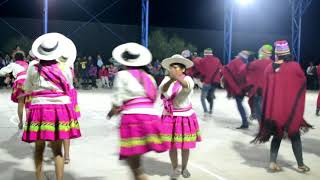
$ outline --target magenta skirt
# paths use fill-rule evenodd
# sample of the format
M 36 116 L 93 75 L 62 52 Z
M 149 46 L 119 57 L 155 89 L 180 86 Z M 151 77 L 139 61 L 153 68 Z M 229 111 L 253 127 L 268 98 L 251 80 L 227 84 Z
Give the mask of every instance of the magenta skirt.
M 170 147 L 170 149 L 188 149 L 195 148 L 196 146 L 196 142 L 200 142 L 201 140 L 200 132 L 197 118 L 196 113 L 192 115 L 187 117 L 179 116 L 175 116 L 163 115 L 162 118 L 162 124 L 163 128 L 162 137 L 166 145 Z
M 167 151 L 168 147 L 164 143 L 162 140 L 161 135 L 162 128 L 161 121 L 160 117 L 154 115 L 138 114 L 124 114 L 121 118 L 120 129 L 119 127 L 120 135 L 120 159 L 124 159 L 131 156 L 140 155 L 144 154 L 150 151 L 154 151 L 159 153 Z
M 27 117 L 22 139 L 22 141 L 28 142 L 43 141 L 56 141 L 61 140 L 78 138 L 81 136 L 79 124 L 75 116 L 72 105 L 63 104 L 61 105 L 51 105 L 45 104 L 47 105 L 29 105 L 27 112 Z
M 13 85 L 13 88 L 11 96 L 11 100 L 16 103 L 18 103 L 18 100 L 19 98 L 24 96 L 25 94 L 24 90 L 23 90 L 25 79 L 21 79 L 16 81 L 15 81 Z

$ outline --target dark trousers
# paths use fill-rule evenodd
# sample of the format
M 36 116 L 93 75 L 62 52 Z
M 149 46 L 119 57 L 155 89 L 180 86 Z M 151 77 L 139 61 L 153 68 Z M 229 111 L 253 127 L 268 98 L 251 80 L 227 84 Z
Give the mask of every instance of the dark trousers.
M 204 112 L 207 113 L 208 111 L 207 105 L 206 102 L 207 100 L 209 104 L 209 112 L 212 113 L 214 102 L 214 95 L 216 87 L 216 85 L 214 84 L 203 84 L 203 86 L 201 92 L 201 102 Z
M 98 88 L 96 84 L 96 77 L 95 76 L 91 76 L 90 79 L 91 79 L 91 83 L 92 87 Z
M 258 95 L 254 95 L 253 98 L 253 107 L 255 115 L 259 122 L 261 120 L 262 112 L 262 97 Z
M 245 109 L 244 108 L 242 103 L 244 98 L 244 96 L 236 96 L 235 99 L 236 99 L 237 107 L 241 117 L 242 121 L 242 126 L 247 127 L 248 127 L 248 122 Z
M 302 145 L 301 141 L 300 134 L 298 134 L 290 138 L 291 139 L 292 149 L 297 162 L 298 166 L 302 166 L 304 165 L 303 160 L 302 149 Z M 282 139 L 278 137 L 274 136 L 271 143 L 270 156 L 270 162 L 272 162 L 276 163 L 277 158 L 278 154 L 278 153 Z

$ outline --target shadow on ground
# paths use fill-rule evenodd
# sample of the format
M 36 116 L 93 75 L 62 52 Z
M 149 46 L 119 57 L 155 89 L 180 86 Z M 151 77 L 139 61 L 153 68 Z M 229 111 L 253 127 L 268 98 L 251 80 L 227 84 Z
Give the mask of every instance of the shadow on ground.
M 166 162 L 159 161 L 153 158 L 148 157 L 144 157 L 143 159 L 144 169 L 146 174 L 149 175 L 169 176 L 169 175 L 171 171 L 171 164 Z
M 250 144 L 246 144 L 238 141 L 234 141 L 233 144 L 233 149 L 242 157 L 244 161 L 242 164 L 252 167 L 263 168 L 268 172 L 270 172 L 268 168 L 269 162 L 269 149 L 267 149 L 261 145 Z M 292 167 L 296 165 L 295 162 L 290 161 L 286 160 L 281 156 L 279 151 L 279 153 L 277 161 L 278 162 L 280 166 L 294 170 L 296 170 Z M 281 152 L 281 147 L 280 150 Z

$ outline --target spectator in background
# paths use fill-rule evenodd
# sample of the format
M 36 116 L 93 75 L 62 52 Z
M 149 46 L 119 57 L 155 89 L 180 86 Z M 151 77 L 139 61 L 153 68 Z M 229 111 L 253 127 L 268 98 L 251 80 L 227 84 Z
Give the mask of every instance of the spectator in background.
M 79 88 L 79 80 L 81 76 L 80 73 L 80 58 L 78 57 L 74 64 L 74 86 L 77 88 Z
M 6 54 L 5 59 L 5 66 L 9 65 L 11 63 L 11 59 L 9 55 L 10 54 Z
M 111 87 L 109 85 L 109 73 L 107 68 L 105 68 L 107 67 L 103 65 L 101 69 L 99 71 L 99 79 L 100 79 L 102 84 L 102 88 L 109 87 L 107 88 Z
M 110 66 L 108 70 L 109 72 L 109 76 L 110 86 L 112 89 L 114 80 L 116 74 L 118 71 L 117 67 L 116 67 L 112 64 L 110 64 Z
M 313 65 L 313 62 L 310 62 L 308 67 L 306 71 L 307 75 L 307 85 L 308 89 L 310 89 L 315 90 L 316 88 L 316 75 L 317 69 L 316 71 L 316 66 Z
M 100 54 L 98 54 L 97 57 L 97 65 L 99 69 L 100 70 L 104 65 L 103 61 Z
M 1 54 L 0 56 L 0 69 L 6 66 L 5 64 L 5 60 Z M 1 77 L 0 75 L 0 89 L 5 86 L 4 79 L 5 81 L 5 77 Z
M 96 84 L 97 72 L 97 66 L 96 66 L 92 63 L 91 62 L 89 72 L 89 76 L 91 80 L 92 86 L 94 88 L 98 88 Z
M 83 87 L 85 89 L 87 89 L 89 81 L 89 76 L 88 72 L 89 68 L 87 57 L 82 57 L 84 58 L 80 59 L 80 64 L 79 62 L 80 66 L 80 74 L 82 75 Z

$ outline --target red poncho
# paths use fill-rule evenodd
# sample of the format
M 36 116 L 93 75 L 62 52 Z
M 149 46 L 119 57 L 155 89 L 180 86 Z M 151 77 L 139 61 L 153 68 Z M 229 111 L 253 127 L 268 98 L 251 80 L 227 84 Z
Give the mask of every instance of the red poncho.
M 241 59 L 237 58 L 233 60 L 229 63 L 230 64 L 224 66 L 222 69 L 222 73 L 225 86 L 226 89 L 229 95 L 234 96 L 240 96 L 244 95 L 243 91 L 242 90 L 243 84 L 243 80 L 240 75 L 241 71 L 245 65 L 245 64 Z
M 199 75 L 200 77 L 200 72 L 198 71 L 202 70 L 200 68 L 200 64 L 199 66 L 201 59 L 200 57 L 196 57 L 192 59 L 192 60 L 194 64 L 194 66 L 188 69 L 186 73 L 189 76 L 196 78 L 200 78 Z
M 205 84 L 209 84 L 220 83 L 221 75 L 220 71 L 222 67 L 220 60 L 217 57 L 210 55 L 203 57 L 202 60 L 200 62 L 200 73 L 202 77 L 202 82 Z
M 257 60 L 253 61 L 247 65 L 246 72 L 246 85 L 249 91 L 248 92 L 248 96 L 251 97 L 256 94 L 262 95 L 262 92 L 265 78 L 264 74 L 265 70 L 269 64 L 270 65 L 273 61 L 270 59 L 264 59 L 260 60 Z
M 299 130 L 306 130 L 311 126 L 305 121 L 303 117 L 305 104 L 306 86 L 306 79 L 303 71 L 298 63 L 292 61 L 283 63 L 277 71 L 275 71 L 272 63 L 267 67 L 265 71 L 265 79 L 263 96 L 262 111 L 262 120 L 261 120 L 259 133 L 253 142 L 258 142 L 262 143 L 268 141 L 272 135 L 282 138 L 286 133 L 290 138 L 301 131 Z

